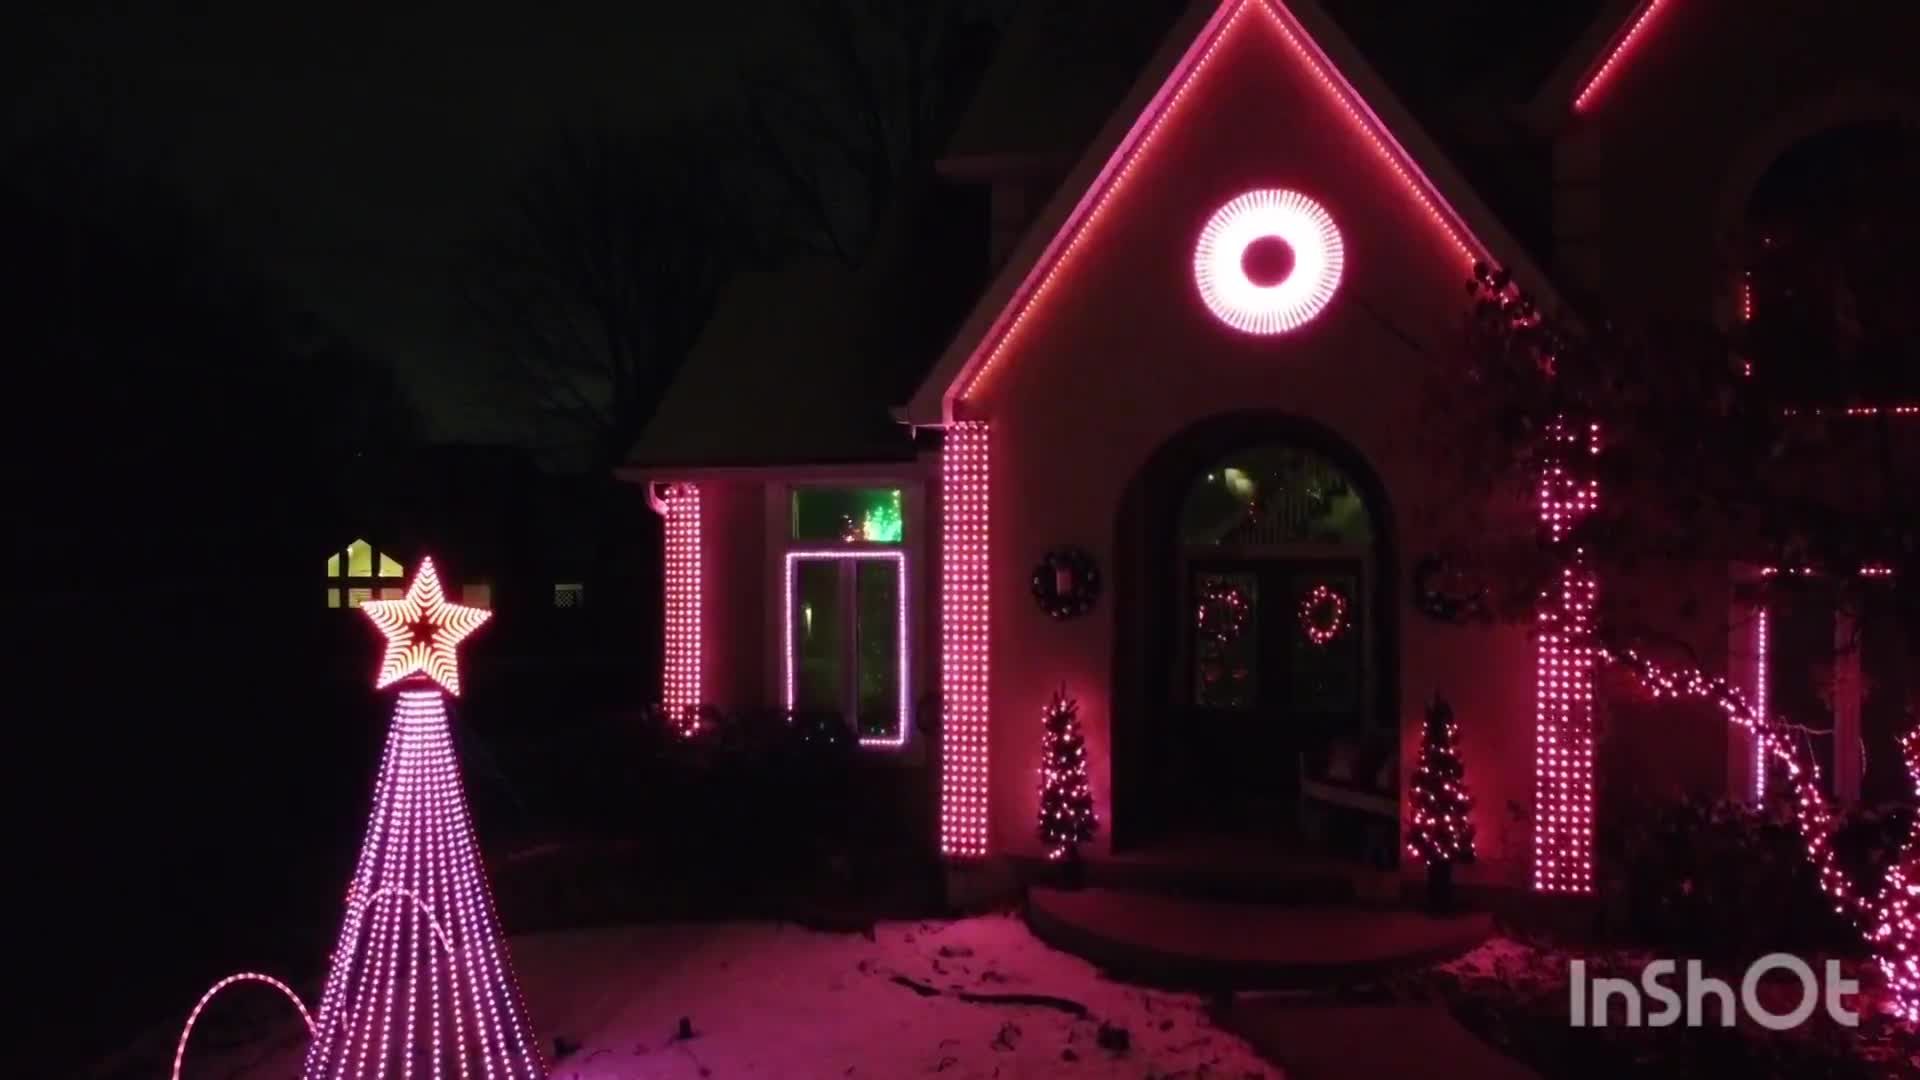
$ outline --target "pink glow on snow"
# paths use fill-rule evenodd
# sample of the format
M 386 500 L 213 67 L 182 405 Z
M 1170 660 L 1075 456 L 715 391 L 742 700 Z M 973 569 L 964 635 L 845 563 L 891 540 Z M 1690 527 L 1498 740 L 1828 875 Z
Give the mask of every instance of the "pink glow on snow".
M 1249 334 L 1267 335 L 1287 332 L 1311 320 L 1331 301 L 1344 267 L 1344 244 L 1330 214 L 1317 201 L 1295 191 L 1259 188 L 1227 202 L 1208 219 L 1197 241 L 1194 254 L 1194 279 L 1207 308 L 1226 325 Z M 1262 240 L 1279 240 L 1292 252 L 1293 264 L 1277 281 L 1255 282 L 1244 265 L 1250 248 Z
M 910 682 L 911 667 L 907 612 L 908 576 L 904 554 L 898 551 L 821 549 L 817 550 L 790 551 L 786 554 L 783 596 L 783 646 L 786 708 L 791 715 L 797 703 L 794 592 L 796 565 L 803 560 L 832 561 L 855 561 L 876 560 L 891 561 L 895 565 L 897 589 L 897 735 L 893 738 L 861 736 L 858 741 L 863 746 L 898 748 L 906 743 L 912 720 Z

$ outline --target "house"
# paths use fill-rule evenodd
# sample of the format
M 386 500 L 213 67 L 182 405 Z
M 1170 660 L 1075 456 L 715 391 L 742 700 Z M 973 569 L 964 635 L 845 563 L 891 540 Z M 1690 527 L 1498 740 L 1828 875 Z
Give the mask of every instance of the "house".
M 1424 699 L 1444 693 L 1463 723 L 1485 882 L 1575 894 L 1592 889 L 1596 714 L 1591 657 L 1513 626 L 1461 629 L 1426 618 L 1413 603 L 1417 573 L 1432 550 L 1436 466 L 1417 439 L 1421 365 L 1457 334 L 1472 267 L 1495 262 L 1548 306 L 1589 294 L 1623 295 L 1646 312 L 1741 318 L 1741 272 L 1728 270 L 1721 240 L 1780 156 L 1818 131 L 1909 111 L 1916 87 L 1896 33 L 1810 2 L 1752 8 L 1725 0 L 1657 0 L 1608 8 L 1552 42 L 1558 65 L 1536 64 L 1525 106 L 1450 118 L 1430 99 L 1417 117 L 1344 29 L 1312 0 L 1202 0 L 1154 27 L 1159 45 L 1115 105 L 1095 78 L 1012 28 L 976 107 L 1005 121 L 983 135 L 969 117 L 941 169 L 956 187 L 985 195 L 979 241 L 993 270 L 950 338 L 924 354 L 860 360 L 858 316 L 889 284 L 842 272 L 764 274 L 738 284 L 711 340 L 687 367 L 625 469 L 665 520 L 665 704 L 826 710 L 855 725 L 869 751 L 939 770 L 940 849 L 955 865 L 1043 854 L 1034 832 L 1040 710 L 1058 687 L 1079 699 L 1101 829 L 1089 858 L 1230 836 L 1243 849 L 1289 829 L 1307 777 L 1329 777 L 1403 801 Z M 1752 740 L 1707 719 L 1639 762 L 1646 779 L 1736 794 L 1751 786 Z M 1749 681 L 1766 679 L 1749 623 L 1703 646 Z M 1093 134 L 1048 118 L 1078 105 L 1105 121 Z M 1512 230 L 1482 192 L 1516 188 L 1498 200 L 1523 226 Z M 1127 21 L 1103 4 L 1088 25 Z

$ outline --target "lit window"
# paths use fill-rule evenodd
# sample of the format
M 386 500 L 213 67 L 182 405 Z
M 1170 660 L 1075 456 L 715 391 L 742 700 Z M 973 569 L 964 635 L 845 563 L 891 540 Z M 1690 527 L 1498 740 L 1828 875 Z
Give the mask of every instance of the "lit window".
M 786 553 L 786 703 L 791 710 L 839 716 L 855 732 L 863 746 L 900 746 L 906 741 L 909 703 L 906 607 L 906 556 L 896 551 L 823 549 Z
M 405 565 L 388 554 L 379 551 L 363 539 L 355 539 L 342 550 L 330 554 L 326 560 L 326 576 L 329 580 L 326 596 L 327 608 L 356 608 L 364 601 L 374 599 L 396 599 L 404 596 L 404 588 L 376 585 L 377 579 L 399 579 L 405 576 Z
M 904 540 L 904 518 L 902 492 L 899 488 L 803 488 L 794 490 L 791 497 L 791 540 L 810 542 L 899 544 Z
M 461 593 L 461 603 L 466 606 L 487 609 L 491 609 L 491 587 L 489 583 L 470 583 L 462 586 Z
M 576 609 L 584 606 L 584 585 L 580 583 L 556 583 L 553 588 L 553 606 L 558 609 Z

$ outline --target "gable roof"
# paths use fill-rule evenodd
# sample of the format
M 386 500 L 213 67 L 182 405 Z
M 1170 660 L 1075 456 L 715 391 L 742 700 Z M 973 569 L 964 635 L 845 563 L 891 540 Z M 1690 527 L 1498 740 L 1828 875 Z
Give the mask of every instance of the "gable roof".
M 1474 260 L 1485 259 L 1510 267 L 1524 288 L 1551 307 L 1556 303 L 1554 291 L 1532 262 L 1332 21 L 1310 0 L 1224 0 L 1197 5 L 1184 16 L 1025 237 L 901 415 L 908 423 L 936 426 L 956 418 L 956 407 L 1003 353 L 1020 323 L 1071 260 L 1079 235 L 1152 148 L 1154 138 L 1191 81 L 1203 74 L 1216 42 L 1256 19 L 1267 19 L 1286 42 L 1292 61 L 1308 64 L 1328 92 L 1461 253 L 1463 274 Z

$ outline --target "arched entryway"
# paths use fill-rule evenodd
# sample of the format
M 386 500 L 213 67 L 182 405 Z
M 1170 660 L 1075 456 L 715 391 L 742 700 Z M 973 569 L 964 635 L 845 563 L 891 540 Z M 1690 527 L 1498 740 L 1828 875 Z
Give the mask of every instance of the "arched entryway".
M 1365 458 L 1328 428 L 1297 417 L 1264 411 L 1222 415 L 1195 425 L 1164 443 L 1131 481 L 1116 519 L 1112 837 L 1120 849 L 1221 840 L 1282 849 L 1301 844 L 1301 772 L 1333 768 L 1362 788 L 1378 776 L 1397 793 L 1397 644 L 1394 524 L 1383 486 Z

